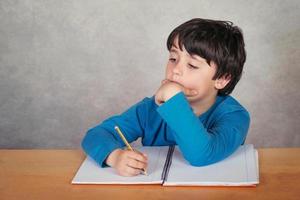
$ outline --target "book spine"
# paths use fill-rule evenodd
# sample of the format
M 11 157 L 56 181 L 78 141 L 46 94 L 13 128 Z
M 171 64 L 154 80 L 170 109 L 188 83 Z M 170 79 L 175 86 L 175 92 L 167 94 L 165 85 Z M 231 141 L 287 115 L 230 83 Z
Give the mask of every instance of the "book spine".
M 164 183 L 167 179 L 167 178 L 169 171 L 172 161 L 172 157 L 175 147 L 176 146 L 170 146 L 168 150 L 168 151 L 165 163 L 162 174 L 161 179 L 162 181 L 163 179 L 163 183 L 161 184 L 165 184 Z

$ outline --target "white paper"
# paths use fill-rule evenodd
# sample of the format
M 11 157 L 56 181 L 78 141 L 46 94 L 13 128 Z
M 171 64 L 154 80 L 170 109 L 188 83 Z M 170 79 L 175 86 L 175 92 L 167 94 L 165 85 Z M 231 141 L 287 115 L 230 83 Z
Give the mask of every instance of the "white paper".
M 201 167 L 196 167 L 189 164 L 183 157 L 177 145 L 175 148 L 172 157 L 172 161 L 167 178 L 163 185 L 166 186 L 182 185 L 187 186 L 251 186 L 259 183 L 259 174 L 258 153 L 251 144 L 241 146 L 229 157 L 217 163 Z M 163 184 L 161 177 L 165 163 L 169 147 L 165 146 L 160 147 L 156 146 L 151 147 L 135 146 L 134 148 L 148 155 L 148 166 L 147 170 L 148 176 L 141 174 L 137 176 L 129 177 L 120 176 L 112 167 L 101 168 L 95 161 L 88 157 L 85 159 L 72 181 L 72 184 Z
M 169 172 L 168 177 L 164 184 L 165 185 L 191 185 L 214 186 L 244 186 L 253 185 L 258 183 L 258 161 L 257 154 L 252 145 L 242 145 L 231 155 L 222 161 L 217 163 L 206 166 L 200 167 L 196 167 L 189 164 L 183 157 L 177 145 L 173 154 L 172 163 Z
M 156 147 L 143 147 L 134 147 L 141 152 L 148 154 L 148 166 L 147 170 L 148 176 L 141 174 L 137 176 L 130 177 L 126 177 L 118 175 L 115 169 L 110 167 L 102 168 L 93 160 L 89 157 L 86 158 L 79 169 L 77 173 L 72 181 L 72 184 L 162 184 L 161 176 L 167 155 L 169 147 L 168 146 Z

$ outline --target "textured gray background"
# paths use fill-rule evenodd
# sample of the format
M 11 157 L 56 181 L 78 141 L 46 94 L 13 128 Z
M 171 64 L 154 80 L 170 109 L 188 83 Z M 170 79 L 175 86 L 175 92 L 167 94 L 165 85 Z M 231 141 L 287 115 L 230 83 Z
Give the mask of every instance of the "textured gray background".
M 120 113 L 146 96 L 153 96 L 163 77 L 168 55 L 165 43 L 168 35 L 176 26 L 194 17 L 230 20 L 243 29 L 248 55 L 243 76 L 233 94 L 250 112 L 252 120 L 247 143 L 254 143 L 256 147 L 267 147 L 300 146 L 300 103 L 300 58 L 299 51 L 300 11 L 299 0 L 283 1 L 266 0 L 262 1 L 202 1 L 198 0 L 192 1 L 119 1 L 105 0 L 76 1 L 0 0 L 0 148 L 79 148 L 81 140 L 87 129 L 94 126 L 111 115 Z

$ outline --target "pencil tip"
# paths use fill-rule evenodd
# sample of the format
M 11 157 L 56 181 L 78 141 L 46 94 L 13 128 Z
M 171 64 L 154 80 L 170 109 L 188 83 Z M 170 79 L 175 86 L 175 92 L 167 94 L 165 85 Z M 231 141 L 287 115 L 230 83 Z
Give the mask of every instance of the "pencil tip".
M 146 170 L 144 168 L 143 173 L 144 171 L 144 175 L 148 176 L 148 174 Z

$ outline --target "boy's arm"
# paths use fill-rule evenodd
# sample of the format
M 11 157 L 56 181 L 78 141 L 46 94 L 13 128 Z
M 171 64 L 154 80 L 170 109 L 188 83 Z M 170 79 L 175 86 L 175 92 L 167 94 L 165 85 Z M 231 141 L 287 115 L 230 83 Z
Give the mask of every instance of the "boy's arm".
M 95 127 L 88 130 L 85 136 L 82 141 L 81 145 L 86 154 L 93 158 L 101 167 L 106 167 L 108 166 L 105 161 L 109 154 L 115 149 L 124 147 L 125 145 L 124 143 L 114 128 L 117 124 L 129 143 L 135 140 L 139 137 L 143 135 L 144 129 L 144 116 L 145 111 L 143 109 L 145 104 L 144 100 L 132 106 L 127 110 L 121 114 L 113 116 L 105 120 L 100 124 Z
M 161 116 L 171 128 L 175 139 L 184 157 L 191 165 L 198 166 L 202 166 L 214 163 L 222 160 L 233 153 L 244 141 L 248 131 L 250 119 L 248 112 L 240 109 L 226 114 L 219 119 L 213 126 L 207 130 L 199 119 L 194 113 L 182 91 L 171 98 L 159 107 L 156 109 Z

